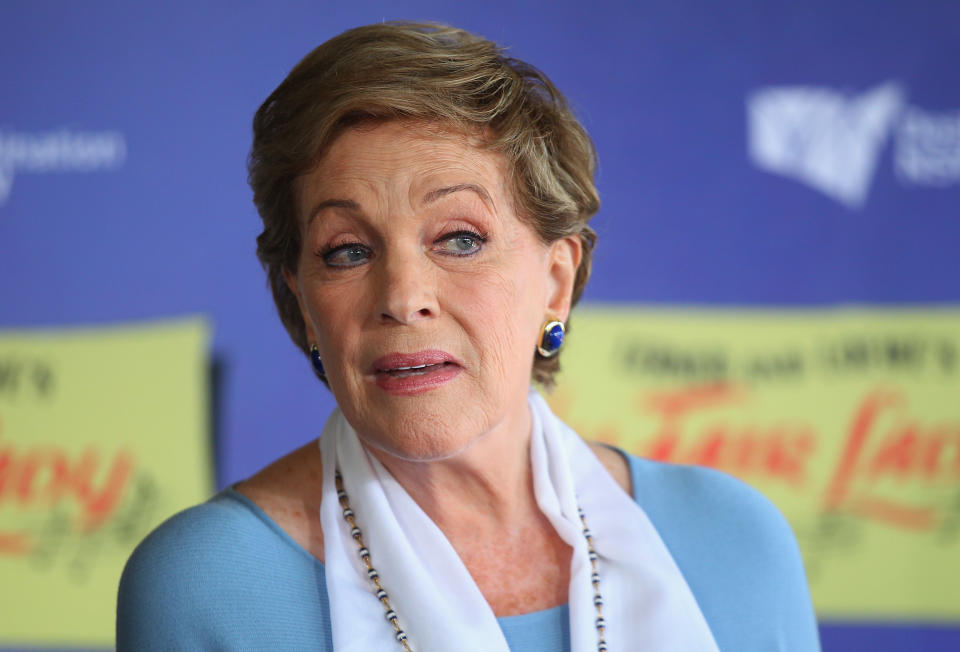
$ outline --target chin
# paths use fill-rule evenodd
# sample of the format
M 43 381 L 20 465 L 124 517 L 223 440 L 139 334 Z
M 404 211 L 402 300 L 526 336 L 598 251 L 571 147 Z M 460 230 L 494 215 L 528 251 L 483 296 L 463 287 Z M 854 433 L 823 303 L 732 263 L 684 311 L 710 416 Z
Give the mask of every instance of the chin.
M 418 396 L 408 397 L 364 397 L 341 405 L 345 416 L 367 448 L 397 459 L 413 462 L 433 462 L 452 458 L 468 450 L 490 433 L 499 416 L 485 409 L 481 402 L 465 398 L 460 392 L 435 391 Z
M 411 462 L 429 462 L 440 461 L 454 457 L 472 447 L 480 437 L 465 441 L 452 438 L 439 437 L 434 434 L 419 436 L 414 434 L 398 442 L 395 438 L 371 437 L 360 435 L 360 439 L 367 448 L 400 460 Z M 382 456 L 376 456 L 382 460 Z
M 449 459 L 467 450 L 480 441 L 489 430 L 484 415 L 478 414 L 469 419 L 462 411 L 453 410 L 460 418 L 451 421 L 448 415 L 441 416 L 420 411 L 410 415 L 396 415 L 389 423 L 367 424 L 356 429 L 361 440 L 369 449 L 374 449 L 395 458 L 413 462 L 428 462 Z
M 390 457 L 408 462 L 434 462 L 449 459 L 454 457 L 471 447 L 472 442 L 459 446 L 454 446 L 441 442 L 418 442 L 414 445 L 410 445 L 411 442 L 405 442 L 401 445 L 383 445 L 383 442 L 363 439 L 364 444 Z

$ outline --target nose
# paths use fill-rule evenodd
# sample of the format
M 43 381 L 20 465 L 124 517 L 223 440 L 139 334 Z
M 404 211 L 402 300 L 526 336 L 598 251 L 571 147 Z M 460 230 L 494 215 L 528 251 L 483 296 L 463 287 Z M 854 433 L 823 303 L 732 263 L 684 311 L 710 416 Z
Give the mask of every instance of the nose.
M 387 323 L 409 324 L 436 316 L 438 309 L 436 294 L 436 276 L 423 255 L 412 252 L 393 251 L 386 254 L 380 265 L 381 269 L 376 280 L 378 287 L 378 298 L 377 313 L 379 321 Z

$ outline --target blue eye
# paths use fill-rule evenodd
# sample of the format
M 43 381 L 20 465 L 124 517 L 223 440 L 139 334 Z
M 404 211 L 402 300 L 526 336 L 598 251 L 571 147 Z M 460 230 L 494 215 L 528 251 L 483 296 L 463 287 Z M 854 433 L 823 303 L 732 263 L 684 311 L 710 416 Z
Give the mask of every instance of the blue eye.
M 442 237 L 437 242 L 439 252 L 450 255 L 461 256 L 471 255 L 479 251 L 487 239 L 482 235 L 469 231 L 458 231 Z
M 356 266 L 366 261 L 372 254 L 369 248 L 364 245 L 357 243 L 352 243 L 335 247 L 323 253 L 322 258 L 328 266 L 344 268 Z

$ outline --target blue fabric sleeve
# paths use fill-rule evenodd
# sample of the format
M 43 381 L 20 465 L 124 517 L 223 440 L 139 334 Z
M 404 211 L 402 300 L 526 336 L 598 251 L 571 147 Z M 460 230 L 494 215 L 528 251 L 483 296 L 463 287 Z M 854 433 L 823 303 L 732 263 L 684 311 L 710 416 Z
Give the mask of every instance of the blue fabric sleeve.
M 630 457 L 634 494 L 669 549 L 695 596 L 721 650 L 735 652 L 815 652 L 820 650 L 819 636 L 800 553 L 791 528 L 777 508 L 761 493 L 729 475 L 707 468 L 664 464 Z
M 117 650 L 284 650 L 307 649 L 332 650 L 328 603 L 322 565 L 296 544 L 257 508 L 234 492 L 220 494 L 211 501 L 179 513 L 161 525 L 138 546 L 127 563 L 119 585 L 117 619 Z
M 305 551 L 248 499 L 229 490 L 166 521 L 140 544 L 128 561 L 119 586 L 117 619 L 117 650 L 333 650 L 323 565 Z M 729 476 L 706 468 L 666 465 L 626 456 L 630 465 L 635 497 L 655 526 L 684 575 L 723 652 L 815 652 L 819 649 L 818 634 L 800 556 L 791 529 L 777 509 L 762 494 Z M 500 620 L 513 652 L 567 652 L 569 635 L 565 608 Z

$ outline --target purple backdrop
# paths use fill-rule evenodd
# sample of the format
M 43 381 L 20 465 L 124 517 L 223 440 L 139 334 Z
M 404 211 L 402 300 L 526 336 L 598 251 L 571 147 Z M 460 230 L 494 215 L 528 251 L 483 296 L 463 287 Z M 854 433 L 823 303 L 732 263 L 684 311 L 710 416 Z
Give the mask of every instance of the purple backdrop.
M 282 331 L 253 252 L 259 225 L 244 178 L 253 111 L 307 50 L 349 27 L 391 18 L 439 20 L 482 33 L 545 70 L 570 99 L 599 147 L 602 208 L 596 222 L 601 241 L 587 300 L 646 303 L 751 305 L 938 304 L 960 302 L 960 91 L 955 67 L 960 58 L 960 5 L 954 2 L 886 3 L 809 1 L 804 3 L 728 2 L 486 2 L 472 6 L 435 1 L 355 0 L 349 3 L 90 3 L 5 2 L 0 14 L 0 327 L 106 323 L 203 313 L 215 324 L 214 355 L 219 364 L 218 483 L 236 481 L 316 435 L 332 403 Z M 960 649 L 958 627 L 823 625 L 825 650 Z

